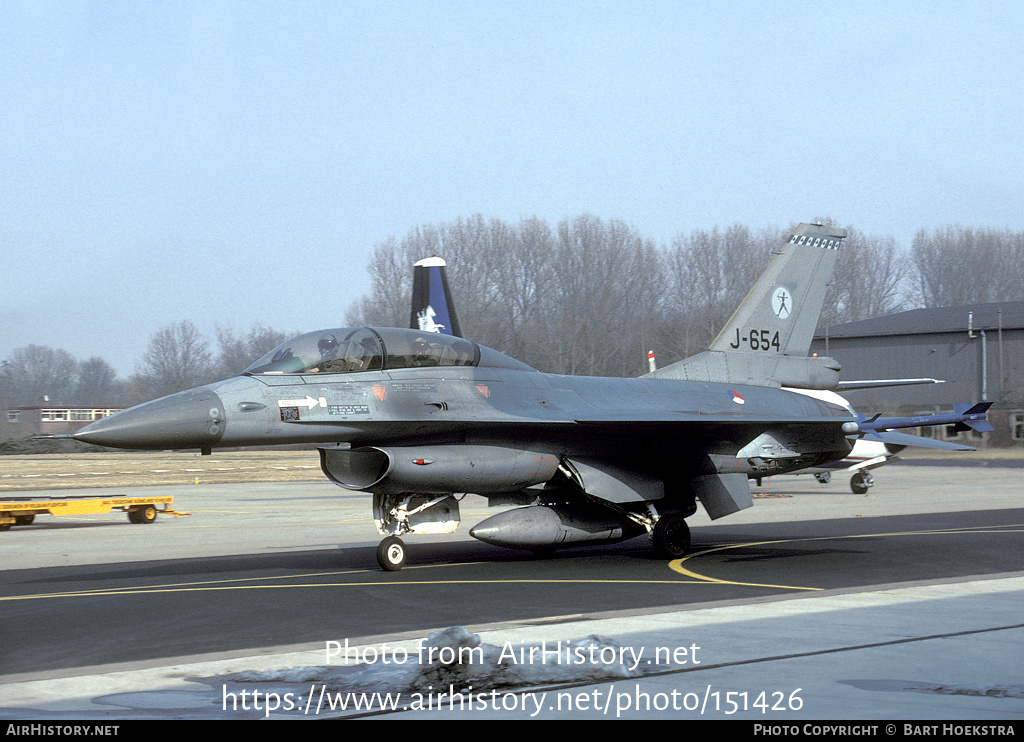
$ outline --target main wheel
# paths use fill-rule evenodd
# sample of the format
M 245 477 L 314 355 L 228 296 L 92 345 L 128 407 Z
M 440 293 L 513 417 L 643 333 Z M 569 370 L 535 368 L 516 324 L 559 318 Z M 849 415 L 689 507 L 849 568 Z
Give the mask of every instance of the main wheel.
M 872 478 L 863 472 L 857 472 L 851 479 L 850 485 L 853 493 L 860 495 L 866 494 L 873 483 Z
M 377 559 L 380 566 L 387 571 L 398 571 L 404 566 L 406 559 L 406 550 L 404 542 L 398 536 L 389 536 L 380 542 L 377 549 Z
M 660 557 L 670 559 L 680 558 L 686 554 L 690 546 L 690 532 L 685 519 L 681 515 L 669 514 L 659 518 L 653 530 L 653 541 L 656 554 Z

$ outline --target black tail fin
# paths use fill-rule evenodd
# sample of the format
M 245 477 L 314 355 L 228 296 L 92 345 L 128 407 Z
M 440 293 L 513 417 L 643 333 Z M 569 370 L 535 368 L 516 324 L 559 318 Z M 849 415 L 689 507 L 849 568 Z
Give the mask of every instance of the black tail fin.
M 415 263 L 410 324 L 410 328 L 422 331 L 436 332 L 457 337 L 463 337 L 454 304 L 447 282 L 445 261 L 437 256 L 421 260 Z

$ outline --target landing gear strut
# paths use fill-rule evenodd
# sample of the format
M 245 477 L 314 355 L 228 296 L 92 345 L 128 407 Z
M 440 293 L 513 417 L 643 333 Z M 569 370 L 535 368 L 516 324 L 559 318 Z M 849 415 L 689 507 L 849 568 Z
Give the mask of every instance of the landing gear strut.
M 407 553 L 406 546 L 400 537 L 409 534 L 440 533 L 453 533 L 460 522 L 458 501 L 451 495 L 405 493 L 396 495 L 375 493 L 373 503 L 373 515 L 378 532 L 386 537 L 378 544 L 377 559 L 381 568 L 387 571 L 398 571 L 405 565 Z

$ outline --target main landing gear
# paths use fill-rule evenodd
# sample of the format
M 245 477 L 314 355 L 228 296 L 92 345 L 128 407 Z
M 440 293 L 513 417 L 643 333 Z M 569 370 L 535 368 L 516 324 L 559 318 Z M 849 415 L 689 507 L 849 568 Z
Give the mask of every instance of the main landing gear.
M 655 551 L 660 558 L 677 559 L 685 555 L 689 549 L 691 541 L 690 531 L 683 515 L 669 513 L 660 517 L 653 528 L 652 539 Z
M 686 518 L 696 510 L 696 503 L 671 503 L 672 510 L 659 514 L 653 502 L 646 503 L 646 512 L 578 501 L 559 504 L 531 505 L 502 512 L 485 520 L 471 530 L 470 535 L 486 543 L 513 549 L 523 549 L 542 557 L 549 555 L 557 548 L 624 541 L 647 531 L 658 557 L 669 560 L 681 559 L 690 550 L 691 538 Z M 413 533 L 452 533 L 458 524 L 458 503 L 450 496 L 435 497 L 415 495 L 378 496 L 374 500 L 374 513 L 378 531 L 384 536 L 376 551 L 378 564 L 384 571 L 398 571 L 406 564 L 407 546 L 400 537 Z
M 851 479 L 850 484 L 852 492 L 856 494 L 862 495 L 867 493 L 869 489 L 874 483 L 873 476 L 867 471 L 858 471 Z

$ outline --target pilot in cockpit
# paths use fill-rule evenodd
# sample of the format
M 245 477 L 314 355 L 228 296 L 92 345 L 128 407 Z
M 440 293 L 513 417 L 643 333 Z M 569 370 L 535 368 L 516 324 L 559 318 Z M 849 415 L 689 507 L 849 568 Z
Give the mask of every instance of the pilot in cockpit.
M 308 371 L 315 372 L 338 372 L 346 370 L 347 365 L 344 360 L 336 358 L 339 348 L 339 344 L 336 338 L 333 334 L 328 334 L 320 338 L 317 345 L 321 361 Z
M 430 366 L 437 365 L 438 361 L 432 352 L 430 344 L 423 337 L 417 337 L 412 343 L 412 347 L 411 366 Z

